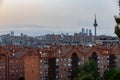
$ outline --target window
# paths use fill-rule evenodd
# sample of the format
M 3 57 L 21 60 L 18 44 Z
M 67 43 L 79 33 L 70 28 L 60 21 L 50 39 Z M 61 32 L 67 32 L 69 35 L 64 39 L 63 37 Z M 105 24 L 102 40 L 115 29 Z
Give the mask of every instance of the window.
M 73 70 L 69 67 L 68 66 L 68 71 L 72 71 Z
M 46 76 L 45 75 L 44 80 L 48 80 L 48 76 Z
M 40 71 L 40 74 L 42 74 L 42 71 Z
M 18 72 L 18 70 L 15 71 Z
M 84 60 L 84 57 L 81 59 Z
M 45 75 L 49 74 L 47 73 L 49 72 L 45 70 Z
M 56 65 L 56 68 L 59 68 L 59 65 Z
M 60 76 L 56 76 L 57 80 L 59 77 Z
M 82 63 L 78 62 L 78 66 L 79 65 Z
M 109 56 L 106 57 L 109 58 Z
M 98 60 L 98 64 L 100 64 L 100 60 Z
M 10 64 L 14 63 L 14 61 L 12 60 L 10 60 Z
M 100 56 L 98 56 L 97 59 L 100 59 Z
M 5 76 L 2 77 L 5 78 Z
M 42 60 L 40 60 L 40 63 L 42 63 Z
M 10 70 L 10 72 L 14 72 L 14 70 Z
M 34 65 L 31 66 L 34 67 Z
M 101 61 L 101 64 L 103 64 L 103 61 Z
M 63 61 L 62 57 L 61 60 L 62 61 Z
M 42 79 L 42 76 L 40 76 L 40 79 Z
M 59 48 L 59 54 L 61 54 L 61 50 Z
M 68 66 L 69 67 L 73 66 L 69 63 Z
M 39 67 L 42 68 L 42 66 Z
M 66 66 L 66 64 L 63 65 Z
M 47 65 L 43 67 L 46 69 L 49 67 Z
M 63 77 L 63 75 L 60 76 Z
M 68 58 L 68 62 L 71 62 L 71 58 Z
M 16 59 L 16 64 L 18 62 Z
M 103 66 L 101 65 L 102 70 L 103 68 Z
M 12 74 L 11 73 L 10 78 L 13 78 L 16 77 Z
M 44 64 L 47 64 L 48 63 L 48 59 L 45 59 L 44 62 Z
M 21 73 L 23 70 L 20 70 Z
M 63 60 L 66 61 L 66 59 Z
M 80 61 L 80 58 L 78 58 L 78 61 Z
M 59 59 L 56 59 L 56 62 L 59 62 Z

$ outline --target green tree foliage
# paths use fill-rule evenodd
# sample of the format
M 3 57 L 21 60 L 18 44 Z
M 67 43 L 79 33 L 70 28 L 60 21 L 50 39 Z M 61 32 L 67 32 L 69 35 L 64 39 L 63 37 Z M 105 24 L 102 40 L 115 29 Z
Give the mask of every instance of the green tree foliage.
M 115 31 L 114 31 L 116 35 L 120 38 L 120 27 L 119 29 L 120 21 L 120 15 L 119 17 L 115 16 L 114 15 L 115 19 L 115 20 L 117 24 L 115 27 Z
M 98 68 L 97 64 L 94 60 L 90 60 L 90 61 L 84 63 L 84 65 L 80 66 L 77 71 L 78 71 L 75 79 L 73 80 L 101 80 L 98 72 Z M 103 77 L 104 75 L 104 80 L 120 80 L 120 71 L 116 69 L 109 69 L 111 70 L 107 70 L 105 71 Z
M 116 75 L 117 71 L 116 69 L 109 69 L 111 70 L 106 70 L 104 73 L 104 80 L 114 80 L 114 76 Z
M 120 80 L 120 70 L 119 72 L 115 74 L 114 79 L 115 80 Z
M 115 69 L 109 69 L 111 70 L 106 70 L 104 73 L 104 80 L 120 80 L 120 71 L 119 71 Z
M 115 33 L 120 39 L 120 29 L 118 25 L 115 27 Z
M 78 73 L 78 77 L 75 78 L 75 80 L 93 80 L 93 77 L 91 73 Z
M 79 66 L 77 77 L 76 76 L 75 80 L 99 80 L 99 76 L 97 64 L 94 60 L 90 60 L 90 61 L 84 63 L 84 66 L 83 64 L 80 68 Z

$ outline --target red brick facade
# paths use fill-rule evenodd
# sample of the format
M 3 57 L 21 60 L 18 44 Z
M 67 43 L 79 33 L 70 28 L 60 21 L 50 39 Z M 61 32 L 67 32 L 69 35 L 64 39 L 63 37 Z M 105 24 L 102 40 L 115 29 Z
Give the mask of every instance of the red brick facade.
M 118 57 L 120 54 L 120 46 L 99 46 L 97 45 L 93 47 L 72 45 L 62 45 L 58 46 L 52 46 L 48 48 L 34 48 L 17 46 L 7 47 L 8 46 L 2 47 L 0 49 L 0 80 L 19 80 L 19 78 L 24 77 L 25 79 L 26 80 L 68 80 L 66 79 L 72 80 L 76 75 L 76 71 L 78 67 L 79 66 L 83 64 L 91 58 L 93 58 L 96 62 L 98 65 L 98 73 L 99 71 L 101 78 L 103 75 L 105 70 L 112 68 L 120 68 L 120 62 L 117 61 L 120 57 Z

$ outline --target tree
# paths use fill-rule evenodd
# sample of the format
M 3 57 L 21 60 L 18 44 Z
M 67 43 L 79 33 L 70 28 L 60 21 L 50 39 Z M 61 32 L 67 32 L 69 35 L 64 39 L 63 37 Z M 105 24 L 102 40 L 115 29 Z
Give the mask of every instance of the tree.
M 115 33 L 120 39 L 120 27 L 119 29 L 120 21 L 120 17 L 115 16 L 115 20 L 117 24 L 115 27 Z
M 78 73 L 78 77 L 75 78 L 75 80 L 93 80 L 93 77 L 91 73 Z
M 120 80 L 120 71 L 116 69 L 109 69 L 111 70 L 106 70 L 104 73 L 104 80 Z
M 114 79 L 115 80 L 120 80 L 120 72 L 119 72 L 115 74 Z
M 115 33 L 120 39 L 120 29 L 118 25 L 116 25 L 115 29 Z
M 84 63 L 84 65 L 80 66 L 78 69 L 77 75 L 75 79 L 76 80 L 99 80 L 100 77 L 99 76 L 97 63 L 93 60 L 91 60 L 89 61 Z
M 115 69 L 109 69 L 111 70 L 106 70 L 104 73 L 104 80 L 114 80 L 114 76 L 116 75 L 118 71 Z

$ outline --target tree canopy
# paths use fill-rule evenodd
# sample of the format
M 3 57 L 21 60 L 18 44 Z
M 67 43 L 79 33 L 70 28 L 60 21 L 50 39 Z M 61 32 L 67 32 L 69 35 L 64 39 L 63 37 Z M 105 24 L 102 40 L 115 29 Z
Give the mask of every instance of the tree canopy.
M 115 33 L 120 39 L 120 29 L 118 25 L 115 27 Z
M 109 69 L 111 70 L 106 70 L 104 73 L 104 80 L 120 80 L 120 71 L 115 69 Z
M 115 16 L 115 20 L 117 24 L 115 27 L 115 31 L 114 31 L 116 35 L 120 38 L 120 26 L 119 28 L 120 22 L 120 15 L 119 17 Z
M 107 80 L 114 80 L 114 76 L 116 75 L 117 71 L 118 70 L 112 69 L 108 70 L 107 69 L 104 73 L 104 79 Z
M 96 62 L 93 60 L 91 60 L 86 62 L 78 68 L 76 78 L 73 80 L 101 80 L 103 78 L 105 80 L 120 80 L 120 70 L 114 69 L 110 69 L 105 71 L 103 77 L 101 78 L 98 71 L 98 67 Z
M 97 64 L 94 60 L 90 60 L 90 61 L 84 63 L 84 65 L 80 66 L 78 69 L 78 73 L 75 79 L 76 80 L 99 80 L 99 76 Z

